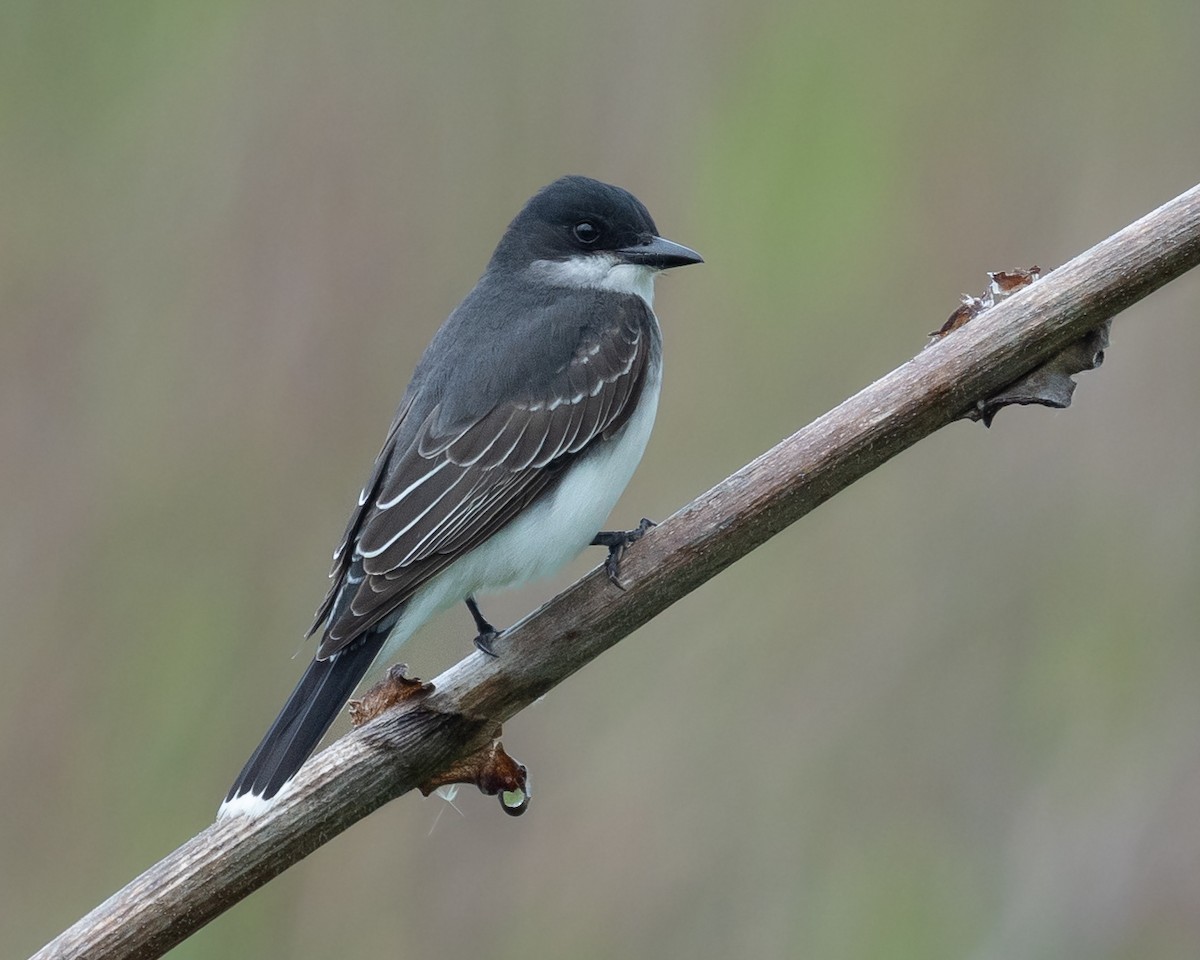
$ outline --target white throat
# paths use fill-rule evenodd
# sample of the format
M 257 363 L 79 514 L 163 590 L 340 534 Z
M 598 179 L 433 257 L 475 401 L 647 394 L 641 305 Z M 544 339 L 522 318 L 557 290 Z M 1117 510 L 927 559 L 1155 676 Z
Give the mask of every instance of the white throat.
M 530 265 L 529 272 L 535 280 L 555 286 L 579 289 L 594 289 L 639 296 L 651 307 L 653 303 L 653 281 L 660 270 L 645 265 L 622 262 L 614 256 L 597 253 L 579 256 L 564 260 L 537 260 Z

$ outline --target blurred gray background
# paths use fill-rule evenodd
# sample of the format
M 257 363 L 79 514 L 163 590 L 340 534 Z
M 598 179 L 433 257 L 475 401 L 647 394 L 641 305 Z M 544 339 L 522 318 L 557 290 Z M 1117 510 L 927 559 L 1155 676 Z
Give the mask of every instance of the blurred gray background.
M 989 269 L 1057 265 L 1200 180 L 1200 7 L 1180 0 L 894 4 L 698 3 L 67 3 L 12 0 L 0 10 L 0 622 L 0 955 L 24 956 L 203 826 L 312 653 L 300 637 L 324 591 L 328 558 L 421 348 L 480 272 L 503 227 L 530 193 L 564 172 L 588 173 L 633 189 L 669 237 L 698 248 L 709 262 L 659 282 L 668 369 L 655 437 L 613 524 L 665 516 L 763 450 L 910 356 Z M 1194 958 L 1200 950 L 1200 441 L 1200 276 L 1186 276 L 1119 318 L 1105 367 L 1082 377 L 1071 411 L 1004 410 L 992 430 L 958 423 L 890 463 L 672 609 L 509 724 L 504 742 L 532 771 L 536 796 L 527 816 L 510 820 L 489 797 L 403 798 L 356 826 L 177 949 L 177 958 L 469 957 Z M 439 618 L 405 654 L 424 677 L 470 652 L 471 621 L 461 608 Z M 507 625 L 570 580 L 566 576 L 487 603 L 495 622 Z

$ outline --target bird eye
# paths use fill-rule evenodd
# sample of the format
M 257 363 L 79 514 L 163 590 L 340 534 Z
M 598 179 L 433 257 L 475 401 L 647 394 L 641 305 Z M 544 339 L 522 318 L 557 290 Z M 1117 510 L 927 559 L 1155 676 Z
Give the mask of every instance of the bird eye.
M 584 221 L 576 224 L 573 228 L 573 234 L 576 240 L 583 244 L 593 244 L 600 238 L 600 230 L 591 221 Z

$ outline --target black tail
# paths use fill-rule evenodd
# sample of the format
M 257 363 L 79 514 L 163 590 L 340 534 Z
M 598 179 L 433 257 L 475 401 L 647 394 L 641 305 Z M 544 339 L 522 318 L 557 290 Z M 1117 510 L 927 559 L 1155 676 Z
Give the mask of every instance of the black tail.
M 268 801 L 292 778 L 312 752 L 377 656 L 387 636 L 387 631 L 372 631 L 347 648 L 325 660 L 313 659 L 276 719 L 238 776 L 226 797 L 225 804 L 247 795 Z

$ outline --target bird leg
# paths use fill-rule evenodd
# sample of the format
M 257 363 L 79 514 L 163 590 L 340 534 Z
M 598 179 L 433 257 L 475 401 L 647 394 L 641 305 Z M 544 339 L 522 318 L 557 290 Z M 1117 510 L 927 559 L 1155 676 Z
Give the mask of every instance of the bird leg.
M 600 531 L 591 542 L 591 545 L 608 547 L 609 553 L 604 565 L 606 572 L 611 582 L 622 591 L 626 588 L 620 581 L 620 564 L 627 547 L 641 539 L 648 530 L 656 525 L 654 521 L 644 517 L 636 529 L 623 531 Z
M 494 657 L 498 656 L 493 648 L 494 641 L 499 637 L 501 632 L 496 630 L 493 625 L 484 618 L 474 597 L 469 595 L 465 600 L 465 602 L 474 620 L 478 633 L 474 640 L 474 644 L 480 651 L 489 656 Z

